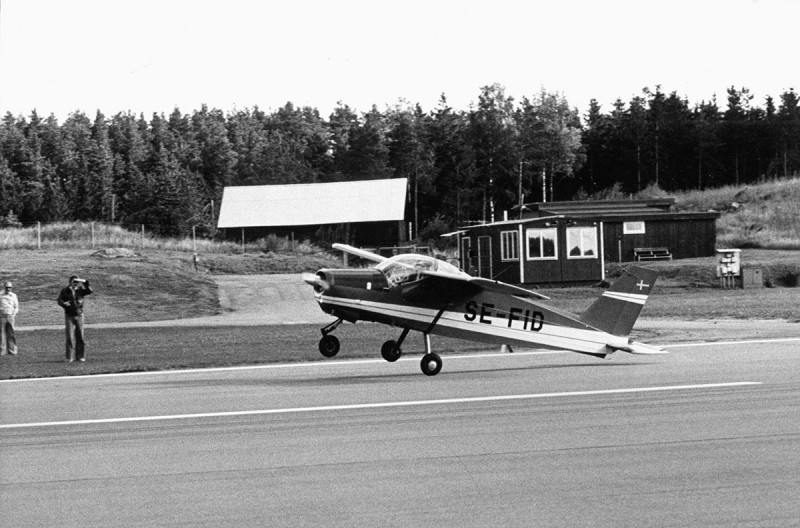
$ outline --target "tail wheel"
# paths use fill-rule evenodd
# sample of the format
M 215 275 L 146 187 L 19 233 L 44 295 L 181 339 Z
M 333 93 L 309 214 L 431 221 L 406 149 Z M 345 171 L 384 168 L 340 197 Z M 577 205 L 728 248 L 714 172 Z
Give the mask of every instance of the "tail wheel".
M 339 352 L 340 348 L 340 344 L 339 339 L 332 335 L 326 335 L 319 341 L 319 350 L 322 355 L 329 358 L 335 356 Z
M 382 345 L 381 350 L 381 354 L 384 359 L 389 362 L 393 362 L 397 361 L 400 357 L 402 353 L 401 349 L 397 345 L 396 341 L 392 340 L 388 340 Z
M 428 376 L 433 376 L 439 373 L 442 367 L 443 362 L 441 358 L 438 354 L 434 353 L 429 353 L 424 355 L 421 361 L 421 369 L 424 374 Z

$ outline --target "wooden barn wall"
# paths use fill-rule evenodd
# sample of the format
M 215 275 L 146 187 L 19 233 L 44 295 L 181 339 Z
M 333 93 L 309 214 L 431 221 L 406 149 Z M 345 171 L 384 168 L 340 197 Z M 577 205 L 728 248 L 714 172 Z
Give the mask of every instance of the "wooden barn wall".
M 315 242 L 322 240 L 333 242 L 349 243 L 359 246 L 392 246 L 407 240 L 401 223 L 394 221 L 389 222 L 366 222 L 349 224 L 349 240 L 345 240 L 345 234 L 347 230 L 344 224 L 328 225 L 294 226 L 244 227 L 245 241 L 249 243 L 273 235 L 280 237 L 289 237 L 293 234 L 296 241 L 308 239 Z M 225 239 L 241 243 L 243 228 L 224 228 Z
M 495 227 L 479 228 L 472 229 L 468 236 L 470 240 L 470 254 L 462 257 L 462 268 L 472 275 L 498 280 L 509 283 L 519 283 L 519 261 L 502 261 L 501 256 L 501 231 L 518 231 L 517 225 L 500 229 Z M 519 249 L 524 252 L 524 247 Z
M 604 232 L 605 258 L 607 262 L 620 262 L 620 248 L 623 262 L 634 261 L 634 248 L 643 247 L 666 247 L 672 254 L 675 259 L 711 256 L 715 255 L 716 231 L 715 219 L 705 219 L 701 220 L 649 220 L 645 222 L 645 234 L 623 234 L 623 222 L 606 222 Z
M 558 226 L 558 260 L 540 260 L 530 261 L 526 260 L 527 248 L 523 244 L 519 249 L 519 256 L 523 261 L 525 272 L 524 280 L 526 284 L 554 284 L 566 282 L 581 282 L 596 281 L 602 279 L 602 268 L 600 258 L 590 259 L 567 259 L 566 225 Z M 508 231 L 518 232 L 519 226 L 512 226 L 477 228 L 472 229 L 469 235 L 471 252 L 466 261 L 462 261 L 462 268 L 472 275 L 494 279 L 513 284 L 521 284 L 520 260 L 506 261 L 501 260 L 501 232 Z M 479 239 L 483 239 L 484 256 L 478 253 Z M 486 255 L 486 242 L 490 244 L 491 255 Z M 487 268 L 487 262 L 491 262 L 491 268 Z

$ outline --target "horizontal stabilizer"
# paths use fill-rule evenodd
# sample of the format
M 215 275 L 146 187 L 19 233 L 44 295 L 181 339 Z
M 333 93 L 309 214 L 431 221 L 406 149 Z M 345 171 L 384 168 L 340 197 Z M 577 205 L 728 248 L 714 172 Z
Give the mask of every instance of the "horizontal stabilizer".
M 668 354 L 668 352 L 660 348 L 634 341 L 630 341 L 627 345 L 620 346 L 616 345 L 606 345 L 612 351 L 624 351 L 632 354 L 645 355 L 657 355 Z

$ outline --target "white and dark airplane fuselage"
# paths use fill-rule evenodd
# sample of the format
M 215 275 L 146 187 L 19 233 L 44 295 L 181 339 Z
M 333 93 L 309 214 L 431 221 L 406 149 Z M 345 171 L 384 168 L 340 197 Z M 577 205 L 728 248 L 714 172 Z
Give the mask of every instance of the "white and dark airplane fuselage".
M 381 349 L 382 357 L 393 362 L 400 356 L 400 346 L 410 330 L 421 332 L 425 337 L 426 353 L 422 362 L 422 371 L 433 376 L 441 367 L 441 358 L 430 350 L 430 334 L 501 345 L 555 348 L 601 357 L 619 350 L 637 354 L 664 353 L 660 349 L 632 341 L 627 337 L 654 284 L 657 274 L 647 269 L 632 267 L 580 317 L 548 306 L 540 301 L 546 296 L 512 285 L 471 276 L 429 257 L 399 256 L 381 260 L 374 269 L 323 269 L 304 280 L 314 286 L 316 300 L 323 310 L 337 318 L 335 322 L 322 329 L 321 352 L 330 358 L 338 352 L 340 342 L 329 334 L 342 322 L 371 321 L 404 329 L 398 341 L 387 341 Z

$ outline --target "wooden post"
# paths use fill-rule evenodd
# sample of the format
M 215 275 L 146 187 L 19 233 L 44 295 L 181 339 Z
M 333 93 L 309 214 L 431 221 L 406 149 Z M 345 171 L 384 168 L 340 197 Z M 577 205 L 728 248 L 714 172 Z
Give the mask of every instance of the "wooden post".
M 242 238 L 241 236 L 242 251 L 243 255 L 246 251 L 245 246 L 245 229 L 243 228 L 242 227 L 241 232 Z
M 217 224 L 215 220 L 215 211 L 214 213 L 215 206 L 213 198 L 210 202 L 210 210 L 211 214 L 210 219 L 211 219 L 210 224 L 210 230 L 212 237 L 217 235 Z
M 37 249 L 41 249 L 41 222 L 37 222 Z
M 193 225 L 192 228 L 192 237 L 193 247 L 193 251 L 195 254 L 197 250 L 196 245 L 196 226 Z
M 141 249 L 144 250 L 145 244 L 145 227 L 143 223 L 141 226 Z

